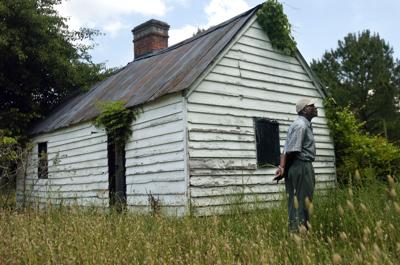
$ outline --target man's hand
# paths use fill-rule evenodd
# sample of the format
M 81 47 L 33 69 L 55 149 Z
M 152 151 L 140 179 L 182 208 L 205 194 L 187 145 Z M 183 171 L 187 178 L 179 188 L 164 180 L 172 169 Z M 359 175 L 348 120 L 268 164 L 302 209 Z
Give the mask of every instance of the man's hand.
M 283 168 L 279 166 L 275 173 L 275 177 L 274 177 L 273 181 L 277 181 L 277 183 L 284 178 L 284 168 Z

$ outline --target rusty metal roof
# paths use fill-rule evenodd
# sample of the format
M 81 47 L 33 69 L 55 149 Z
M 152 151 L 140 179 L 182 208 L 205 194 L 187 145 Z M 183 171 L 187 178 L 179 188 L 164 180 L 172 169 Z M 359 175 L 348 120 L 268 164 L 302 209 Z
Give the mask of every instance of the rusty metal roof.
M 79 95 L 64 103 L 45 119 L 39 123 L 31 130 L 31 134 L 48 132 L 93 119 L 100 113 L 95 104 L 102 102 L 122 100 L 126 102 L 126 107 L 132 107 L 155 99 L 163 95 L 180 91 L 187 89 L 213 62 L 216 58 L 251 17 L 260 6 L 256 6 L 248 11 L 214 27 L 197 36 L 191 38 L 158 52 L 135 60 L 107 79 L 93 86 L 87 93 Z

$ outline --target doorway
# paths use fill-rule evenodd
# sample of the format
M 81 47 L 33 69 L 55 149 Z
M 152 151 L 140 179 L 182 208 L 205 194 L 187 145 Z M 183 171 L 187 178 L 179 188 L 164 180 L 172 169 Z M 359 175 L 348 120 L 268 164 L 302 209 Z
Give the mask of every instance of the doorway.
M 123 144 L 117 143 L 108 137 L 108 160 L 109 182 L 109 206 L 114 207 L 118 210 L 123 210 L 126 206 L 127 199 L 126 192 L 126 177 L 125 173 L 126 169 L 125 164 L 125 147 Z

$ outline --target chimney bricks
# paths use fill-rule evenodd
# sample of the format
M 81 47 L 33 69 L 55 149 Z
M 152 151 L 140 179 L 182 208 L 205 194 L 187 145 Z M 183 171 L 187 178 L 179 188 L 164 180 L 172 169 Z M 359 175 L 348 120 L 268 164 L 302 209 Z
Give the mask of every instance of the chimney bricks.
M 156 51 L 164 49 L 168 47 L 168 31 L 170 26 L 167 23 L 152 19 L 148 21 L 135 27 L 132 31 L 134 39 L 133 38 L 134 48 L 134 58 L 136 59 Z

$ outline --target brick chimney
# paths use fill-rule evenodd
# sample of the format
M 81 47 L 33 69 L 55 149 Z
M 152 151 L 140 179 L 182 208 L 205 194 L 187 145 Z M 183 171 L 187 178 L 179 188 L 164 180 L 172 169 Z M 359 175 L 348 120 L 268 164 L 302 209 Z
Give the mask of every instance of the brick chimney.
M 132 31 L 134 39 L 133 38 L 134 48 L 134 58 L 136 59 L 156 51 L 164 49 L 168 47 L 168 31 L 170 27 L 167 23 L 152 19 L 148 21 L 135 27 Z

